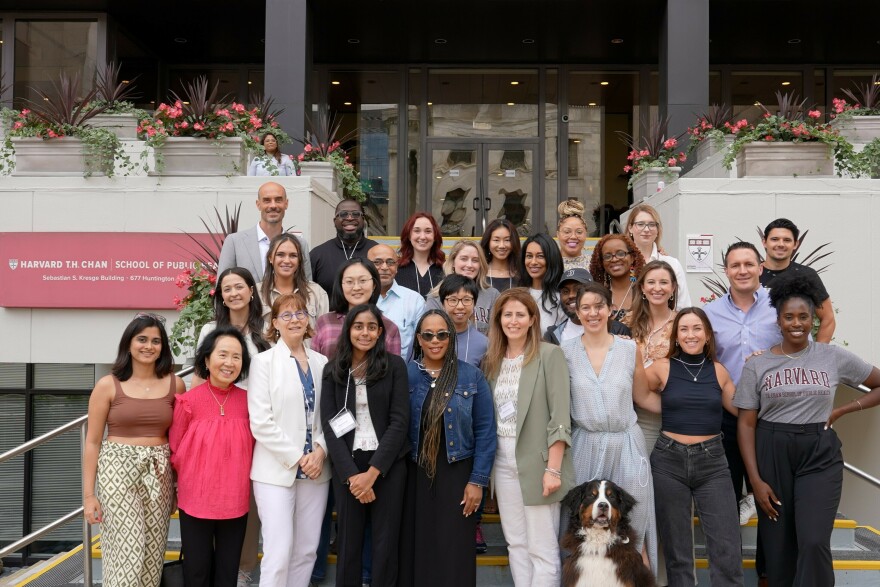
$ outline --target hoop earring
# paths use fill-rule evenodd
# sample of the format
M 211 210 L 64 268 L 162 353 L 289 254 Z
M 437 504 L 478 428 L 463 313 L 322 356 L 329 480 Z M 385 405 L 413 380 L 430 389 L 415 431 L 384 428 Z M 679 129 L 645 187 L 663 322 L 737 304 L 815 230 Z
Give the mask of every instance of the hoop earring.
M 647 301 L 646 295 L 643 293 L 641 297 L 643 299 L 641 300 Z
M 228 306 L 227 305 L 225 301 L 222 301 L 222 305 L 224 306 Z

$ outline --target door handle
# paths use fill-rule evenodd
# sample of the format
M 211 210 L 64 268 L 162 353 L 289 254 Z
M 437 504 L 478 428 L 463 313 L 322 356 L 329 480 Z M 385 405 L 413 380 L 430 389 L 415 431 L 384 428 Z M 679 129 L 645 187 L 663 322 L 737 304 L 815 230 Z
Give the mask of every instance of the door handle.
M 491 199 L 488 197 L 485 198 L 486 206 L 485 204 L 485 209 L 488 213 L 489 209 L 490 211 L 492 206 Z
M 479 211 L 479 203 L 478 205 L 479 196 L 477 196 L 473 198 L 472 202 L 472 206 L 474 211 Z

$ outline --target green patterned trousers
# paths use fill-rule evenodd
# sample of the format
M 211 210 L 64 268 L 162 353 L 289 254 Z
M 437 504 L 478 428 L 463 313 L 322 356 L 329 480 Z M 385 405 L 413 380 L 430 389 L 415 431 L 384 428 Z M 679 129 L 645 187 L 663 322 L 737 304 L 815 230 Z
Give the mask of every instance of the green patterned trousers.
M 157 587 L 160 583 L 172 504 L 172 471 L 169 446 L 139 446 L 103 441 L 99 455 L 97 479 L 98 485 L 97 495 L 103 511 L 101 543 L 104 587 Z

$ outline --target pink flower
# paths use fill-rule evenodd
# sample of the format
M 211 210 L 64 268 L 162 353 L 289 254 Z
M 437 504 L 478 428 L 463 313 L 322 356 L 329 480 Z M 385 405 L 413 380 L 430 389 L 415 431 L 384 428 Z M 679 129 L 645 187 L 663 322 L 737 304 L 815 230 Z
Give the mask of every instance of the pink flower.
M 663 148 L 666 149 L 674 149 L 677 144 L 677 140 L 675 138 L 671 138 L 666 140 L 663 144 Z
M 62 135 L 59 135 L 52 130 L 50 128 L 48 131 L 48 136 L 51 138 L 57 138 Z
M 770 142 L 772 142 L 774 139 L 772 135 L 769 134 L 764 137 L 765 141 Z
M 148 136 L 152 137 L 156 135 L 157 131 L 153 128 L 148 128 L 147 131 L 146 130 Z
M 209 293 L 212 297 L 215 295 L 215 289 L 212 288 Z
M 246 110 L 244 106 L 242 104 L 236 103 L 233 102 L 230 106 L 232 110 L 233 110 L 238 113 L 242 113 Z
M 204 130 L 205 127 L 204 124 L 200 123 L 201 122 L 197 122 L 193 124 L 194 131 L 195 130 L 199 131 Z
M 21 114 L 22 116 L 26 116 L 31 113 L 30 109 L 29 109 L 26 108 L 21 110 Z
M 820 111 L 816 110 L 812 110 L 807 113 L 809 117 L 814 119 L 818 119 L 821 115 Z
M 230 122 L 226 123 L 220 127 L 221 132 L 232 132 L 234 129 L 234 125 Z
M 303 154 L 299 154 L 297 157 L 297 160 L 300 161 L 304 161 L 304 156 Z
M 648 149 L 644 149 L 639 152 L 639 156 L 644 157 L 648 156 L 650 155 L 650 151 Z
M 769 112 L 765 112 L 762 117 L 765 118 L 765 119 L 770 117 L 771 116 Z
M 623 171 L 626 173 L 628 173 L 632 171 L 632 166 L 628 165 L 627 165 L 623 167 Z
M 262 122 L 259 118 L 255 116 L 251 116 L 250 118 L 250 122 L 252 126 L 256 129 L 262 127 Z
M 310 144 L 306 144 L 304 147 L 304 151 L 307 153 L 311 152 L 312 151 L 312 147 Z
M 23 127 L 24 125 L 25 124 L 19 121 L 13 124 L 13 129 L 19 129 Z
M 684 152 L 680 152 L 678 156 L 679 161 L 682 162 L 686 161 L 687 157 L 685 153 Z
M 277 122 L 273 120 L 270 124 L 271 127 L 276 128 L 278 127 L 278 123 Z

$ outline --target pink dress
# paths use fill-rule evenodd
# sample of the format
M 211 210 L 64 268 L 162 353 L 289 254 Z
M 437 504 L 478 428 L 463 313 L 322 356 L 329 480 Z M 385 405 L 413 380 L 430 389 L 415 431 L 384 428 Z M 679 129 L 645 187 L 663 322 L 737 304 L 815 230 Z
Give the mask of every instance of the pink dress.
M 234 385 L 225 390 L 212 387 L 206 382 L 176 397 L 173 418 L 169 433 L 169 442 L 172 454 L 171 462 L 178 475 L 178 506 L 192 517 L 206 519 L 233 519 L 248 514 L 250 495 L 250 471 L 254 442 L 250 429 L 246 391 Z

